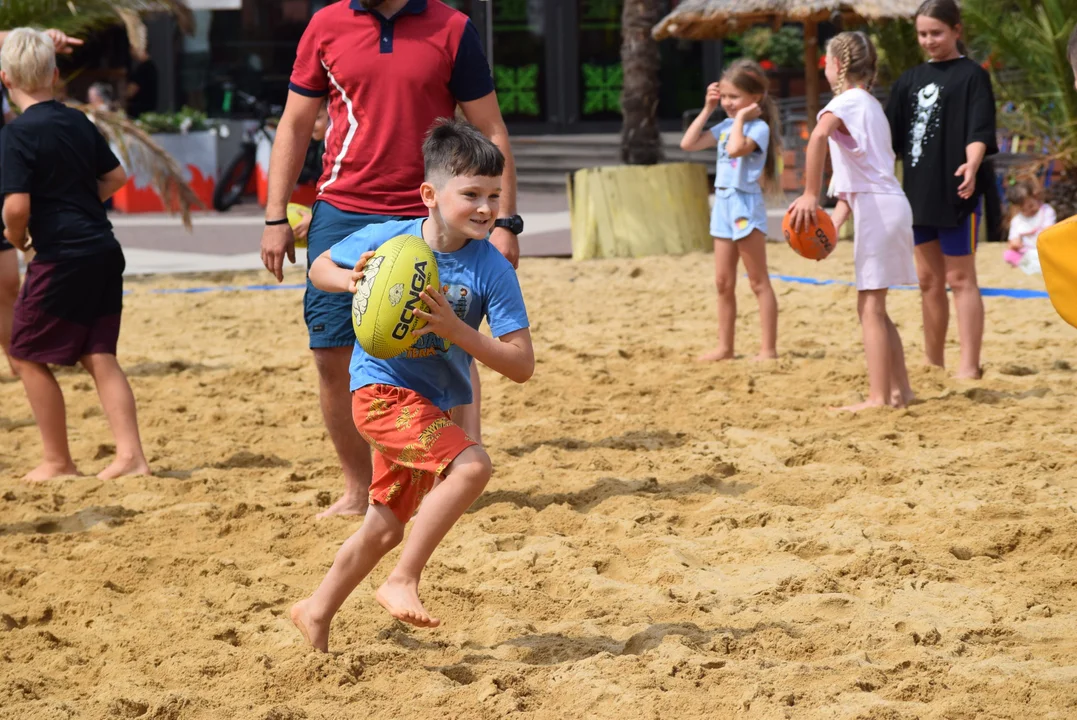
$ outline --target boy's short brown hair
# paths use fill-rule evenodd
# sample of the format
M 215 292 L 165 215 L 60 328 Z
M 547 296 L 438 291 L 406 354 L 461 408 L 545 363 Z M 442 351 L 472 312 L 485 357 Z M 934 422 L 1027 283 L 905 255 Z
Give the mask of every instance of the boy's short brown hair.
M 1068 43 L 1067 56 L 1075 75 L 1077 75 L 1077 27 L 1075 27 L 1073 32 L 1071 35 Z
M 471 176 L 500 177 L 503 173 L 505 159 L 499 148 L 474 126 L 464 121 L 442 117 L 436 121 L 428 132 L 422 147 L 427 181 L 439 184 L 453 177 L 466 175 Z

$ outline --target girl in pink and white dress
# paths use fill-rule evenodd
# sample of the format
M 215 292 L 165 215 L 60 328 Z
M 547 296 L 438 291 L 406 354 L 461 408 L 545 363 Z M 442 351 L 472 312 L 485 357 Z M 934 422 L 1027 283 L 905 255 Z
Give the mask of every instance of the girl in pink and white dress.
M 853 411 L 882 406 L 905 407 L 914 397 L 909 384 L 901 338 L 885 307 L 888 288 L 900 285 L 916 285 L 917 277 L 914 263 L 913 222 L 912 209 L 894 172 L 895 162 L 889 123 L 882 107 L 869 91 L 876 74 L 877 55 L 870 39 L 862 32 L 843 32 L 832 39 L 827 47 L 826 76 L 836 95 L 819 114 L 818 123 L 809 140 L 806 157 L 806 192 L 791 205 L 794 226 L 800 229 L 811 224 L 817 210 L 828 146 L 832 156 L 833 174 L 831 193 L 840 198 L 832 219 L 839 228 L 852 213 L 854 224 L 854 257 L 858 304 L 869 377 L 869 394 L 865 401 L 841 409 Z

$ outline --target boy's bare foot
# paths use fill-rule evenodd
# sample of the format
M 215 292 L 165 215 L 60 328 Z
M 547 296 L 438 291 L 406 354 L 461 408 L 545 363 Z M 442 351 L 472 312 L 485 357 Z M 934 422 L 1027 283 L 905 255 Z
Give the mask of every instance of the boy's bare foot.
M 778 353 L 775 351 L 760 351 L 753 359 L 754 361 L 759 362 L 774 360 L 778 359 Z
M 368 509 L 369 500 L 366 494 L 356 496 L 346 493 L 329 507 L 316 515 L 316 519 L 324 519 L 335 516 L 350 516 L 365 515 Z
M 732 350 L 727 351 L 719 349 L 711 351 L 701 355 L 696 359 L 700 362 L 711 362 L 729 360 L 734 359 L 734 354 Z
M 144 457 L 140 457 L 134 458 L 117 456 L 109 466 L 97 474 L 97 478 L 103 480 L 109 480 L 124 476 L 139 475 L 148 476 L 152 474 L 149 466 Z
M 440 620 L 430 616 L 423 606 L 418 596 L 417 589 L 417 582 L 405 580 L 396 580 L 391 577 L 376 591 L 376 599 L 394 618 L 418 627 L 436 627 L 440 625 Z
M 849 412 L 854 414 L 861 411 L 872 409 L 890 407 L 887 403 L 869 400 L 852 405 L 830 408 L 840 412 Z
M 54 479 L 80 476 L 80 472 L 73 462 L 63 463 L 55 463 L 46 461 L 24 476 L 23 480 L 27 482 L 42 482 Z
M 310 598 L 295 603 L 290 610 L 290 618 L 307 642 L 316 650 L 324 653 L 328 653 L 329 623 L 317 620 L 311 615 L 309 606 Z

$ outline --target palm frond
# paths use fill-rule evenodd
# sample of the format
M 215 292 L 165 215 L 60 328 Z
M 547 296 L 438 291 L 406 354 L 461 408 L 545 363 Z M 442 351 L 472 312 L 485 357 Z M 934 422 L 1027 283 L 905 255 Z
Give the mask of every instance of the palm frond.
M 203 203 L 183 179 L 183 170 L 174 158 L 155 143 L 147 133 L 122 114 L 95 111 L 87 106 L 79 107 L 90 119 L 118 152 L 125 167 L 134 168 L 149 172 L 153 189 L 166 208 L 171 208 L 174 201 L 182 217 L 184 226 L 188 231 L 192 231 L 191 210 L 195 207 L 205 208 Z
M 173 14 L 184 31 L 189 33 L 192 23 L 191 11 L 183 0 L 116 0 L 109 2 L 102 0 L 3 0 L 0 4 L 0 28 L 11 28 L 27 26 L 42 28 L 56 28 L 76 37 L 98 28 L 120 24 L 120 11 L 129 11 L 137 13 L 166 12 Z
M 1043 138 L 1048 151 L 1045 157 L 1060 161 L 1070 167 L 1077 167 L 1077 97 L 1073 85 L 1073 74 L 1066 55 L 1067 40 L 1077 21 L 1077 0 L 1011 0 L 1001 7 L 997 0 L 966 0 L 962 5 L 963 16 L 975 45 L 990 51 L 992 60 L 1003 67 L 991 67 L 996 90 L 1006 109 L 999 117 L 1000 124 L 1026 137 Z

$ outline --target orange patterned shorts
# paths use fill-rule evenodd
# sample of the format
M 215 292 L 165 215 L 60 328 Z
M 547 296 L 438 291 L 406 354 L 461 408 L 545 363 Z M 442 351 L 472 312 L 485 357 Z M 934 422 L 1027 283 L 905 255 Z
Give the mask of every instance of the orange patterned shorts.
M 424 397 L 409 389 L 376 383 L 353 391 L 352 413 L 357 429 L 373 450 L 373 475 L 369 495 L 370 503 L 386 505 L 404 525 L 411 519 L 438 476 L 442 476 L 447 466 L 466 449 L 477 444 L 443 411 Z

